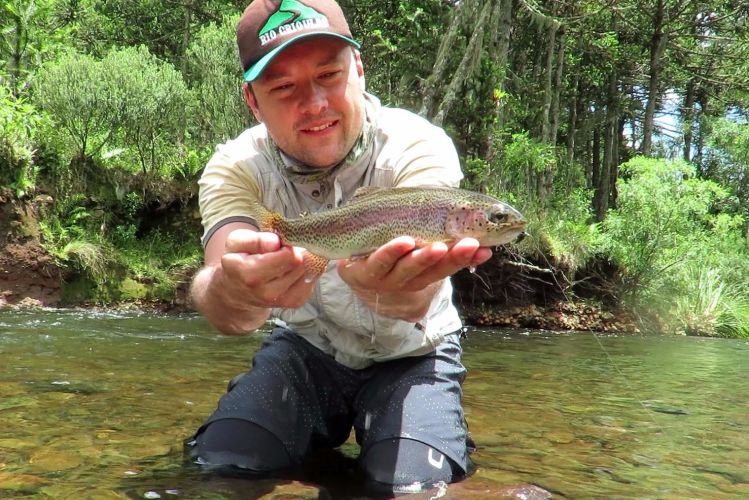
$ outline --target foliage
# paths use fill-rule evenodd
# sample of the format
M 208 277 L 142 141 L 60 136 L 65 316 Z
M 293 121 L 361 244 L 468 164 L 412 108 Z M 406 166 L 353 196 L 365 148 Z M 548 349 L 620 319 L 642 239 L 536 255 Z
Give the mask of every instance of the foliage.
M 76 147 L 76 157 L 80 159 L 96 157 L 106 146 L 111 147 L 118 142 L 135 150 L 142 173 L 151 172 L 164 162 L 166 146 L 178 142 L 184 128 L 183 110 L 190 102 L 190 94 L 181 76 L 169 64 L 160 62 L 142 46 L 110 51 L 102 61 L 87 55 L 71 52 L 46 65 L 37 82 L 35 98 L 40 107 L 54 117 Z
M 685 293 L 677 297 L 674 303 L 672 325 L 678 334 L 749 338 L 749 299 L 746 295 L 746 291 L 735 285 L 728 284 L 716 269 L 690 263 L 686 272 L 687 280 Z
M 144 174 L 152 173 L 162 166 L 168 164 L 172 146 L 179 143 L 185 127 L 184 109 L 191 103 L 191 96 L 182 77 L 171 64 L 160 61 L 143 46 L 112 50 L 101 62 L 104 86 L 102 90 L 109 98 L 109 108 L 120 142 L 136 151 L 141 169 Z
M 176 275 L 184 268 L 194 269 L 198 267 L 202 261 L 202 249 L 196 236 L 190 235 L 168 234 L 160 230 L 156 230 L 140 238 L 133 237 L 126 241 L 121 241 L 117 244 L 120 249 L 120 260 L 134 280 L 151 285 L 144 297 L 150 299 L 171 300 L 174 296 L 175 289 L 177 285 Z
M 726 118 L 722 118 L 714 121 L 711 125 L 711 132 L 709 138 L 711 149 L 704 166 L 705 174 L 726 186 L 730 186 L 734 190 L 745 209 L 745 214 L 749 216 L 749 124 L 745 121 L 740 122 Z
M 142 198 L 137 193 L 128 193 L 115 213 L 107 212 L 82 195 L 69 197 L 66 201 L 57 205 L 56 210 L 41 222 L 43 244 L 49 253 L 62 263 L 77 271 L 84 281 L 89 281 L 97 288 L 85 297 L 104 303 L 117 299 L 125 299 L 136 290 L 147 290 L 135 298 L 158 298 L 164 301 L 173 296 L 176 284 L 174 272 L 186 268 L 198 267 L 202 254 L 198 238 L 194 234 L 166 233 L 158 229 L 144 235 L 137 233 L 144 209 Z M 129 276 L 131 285 L 133 281 L 141 284 L 137 286 L 121 286 L 122 276 Z M 109 221 L 114 219 L 118 221 L 109 228 Z
M 42 237 L 42 243 L 48 252 L 64 264 L 68 265 L 83 275 L 88 277 L 95 283 L 100 285 L 105 283 L 111 274 L 111 267 L 114 262 L 114 253 L 111 247 L 94 230 L 102 215 L 97 215 L 88 205 L 88 201 L 85 196 L 78 194 L 57 205 L 55 211 L 40 222 Z
M 89 277 L 96 283 L 100 285 L 105 283 L 109 277 L 108 270 L 112 262 L 111 256 L 107 255 L 108 250 L 105 246 L 84 240 L 73 239 L 57 252 L 57 256 L 66 262 L 71 264 L 76 269 Z
M 367 87 L 386 103 L 417 109 L 421 102 L 420 81 L 432 68 L 436 49 L 439 45 L 450 10 L 448 5 L 440 0 L 402 0 L 395 2 L 383 2 L 379 0 L 341 0 L 340 4 L 347 15 L 352 32 L 362 45 L 362 58 L 367 78 Z
M 43 35 L 39 20 L 44 17 L 52 1 L 39 0 L 8 0 L 0 3 L 0 82 L 3 76 L 7 78 L 7 84 L 13 95 L 19 96 L 28 85 L 35 65 L 39 63 L 39 59 L 45 49 L 44 45 L 47 39 L 52 38 L 48 34 Z
M 187 58 L 188 78 L 196 98 L 191 113 L 194 130 L 193 139 L 206 144 L 213 144 L 223 142 L 234 137 L 246 127 L 250 120 L 250 115 L 241 95 L 242 71 L 239 62 L 239 57 L 234 35 L 238 16 L 226 16 L 220 24 L 211 24 L 203 28 L 197 35 L 188 49 Z
M 71 51 L 44 65 L 37 74 L 34 92 L 34 102 L 51 116 L 60 127 L 60 131 L 73 147 L 73 158 L 79 161 L 92 157 L 102 149 L 117 128 L 119 118 L 118 105 L 114 100 L 114 96 L 108 92 L 108 69 L 104 67 L 103 63 L 92 56 Z M 124 67 L 119 71 L 127 71 Z
M 552 146 L 531 138 L 527 132 L 512 134 L 510 141 L 505 146 L 501 157 L 502 171 L 501 175 L 506 180 L 513 191 L 522 193 L 528 197 L 533 197 L 536 191 L 535 180 L 537 178 L 536 173 L 541 172 L 548 168 L 555 168 L 557 159 Z
M 12 188 L 18 197 L 22 197 L 35 188 L 37 171 L 34 161 L 36 134 L 43 118 L 37 110 L 23 98 L 15 98 L 6 86 L 0 84 L 0 186 L 8 186 Z
M 229 0 L 215 0 L 189 1 L 178 4 L 156 0 L 97 0 L 91 10 L 81 21 L 82 39 L 86 33 L 85 40 L 94 43 L 106 43 L 109 48 L 141 45 L 145 45 L 152 54 L 178 67 L 194 34 L 204 26 L 212 22 L 219 22 L 223 15 L 235 13 L 242 10 L 250 2 Z
M 585 189 L 578 189 L 563 197 L 556 198 L 544 206 L 534 203 L 523 209 L 525 217 L 530 221 L 527 232 L 528 236 L 526 245 L 536 257 L 549 256 L 555 265 L 573 277 L 574 272 L 581 268 L 597 255 L 600 236 L 598 226 L 591 222 L 592 216 L 590 204 L 592 193 Z
M 695 168 L 681 161 L 669 161 L 639 157 L 622 166 L 626 178 L 619 182 L 619 204 L 617 209 L 611 211 L 601 225 L 602 239 L 599 248 L 623 269 L 621 291 L 628 300 L 646 316 L 654 317 L 667 324 L 667 329 L 673 329 L 673 302 L 678 299 L 684 304 L 704 304 L 695 308 L 714 311 L 718 306 L 704 307 L 705 300 L 699 296 L 700 289 L 695 287 L 694 264 L 716 271 L 726 283 L 706 293 L 719 301 L 730 300 L 731 294 L 723 294 L 723 286 L 747 293 L 748 289 L 745 279 L 749 272 L 749 265 L 742 264 L 738 273 L 732 267 L 739 261 L 746 262 L 749 250 L 741 234 L 743 219 L 739 216 L 719 212 L 719 207 L 729 193 L 716 183 L 695 177 Z

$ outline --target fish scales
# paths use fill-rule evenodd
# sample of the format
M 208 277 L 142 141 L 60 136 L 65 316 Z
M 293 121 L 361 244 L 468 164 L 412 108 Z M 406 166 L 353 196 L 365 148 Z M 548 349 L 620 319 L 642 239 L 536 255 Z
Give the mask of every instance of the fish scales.
M 513 240 L 522 233 L 525 222 L 519 212 L 509 205 L 490 196 L 456 188 L 434 187 L 416 187 L 412 188 L 362 188 L 344 206 L 294 219 L 287 219 L 260 206 L 256 207 L 261 230 L 276 232 L 284 244 L 302 247 L 323 260 L 336 259 L 367 254 L 398 236 L 412 236 L 419 246 L 436 241 L 450 242 L 465 237 L 476 237 L 482 245 L 490 246 L 503 244 Z
M 280 231 L 289 243 L 304 246 L 311 251 L 334 258 L 365 254 L 370 252 L 395 237 L 409 235 L 420 241 L 438 241 L 445 240 L 444 221 L 448 211 L 446 206 L 440 207 L 423 199 L 400 196 L 389 197 L 385 196 L 353 202 L 340 208 L 338 213 L 324 212 L 314 219 L 306 218 L 292 221 Z
M 445 235 L 444 224 L 448 212 L 447 207 L 438 208 L 423 205 L 399 206 L 373 203 L 342 207 L 341 212 L 328 217 L 308 217 L 279 223 L 278 230 L 286 243 L 304 247 L 313 252 L 332 258 L 340 258 L 368 253 L 394 238 L 405 235 L 412 236 L 419 242 L 443 241 L 449 238 Z

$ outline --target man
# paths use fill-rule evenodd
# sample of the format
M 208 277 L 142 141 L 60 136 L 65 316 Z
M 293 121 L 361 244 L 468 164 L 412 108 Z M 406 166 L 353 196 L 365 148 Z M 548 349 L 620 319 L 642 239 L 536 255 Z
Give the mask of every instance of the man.
M 359 462 L 368 480 L 390 491 L 412 490 L 416 486 L 461 479 L 469 469 L 461 387 L 465 375 L 459 342 L 460 320 L 452 303 L 449 276 L 462 268 L 482 264 L 492 253 L 472 239 L 464 239 L 449 247 L 439 242 L 418 249 L 412 237 L 398 237 L 363 259 L 334 261 L 318 280 L 306 278 L 302 249 L 283 246 L 275 234 L 259 232 L 251 210 L 253 199 L 290 218 L 344 204 L 360 186 L 401 186 L 440 185 L 457 186 L 462 176 L 455 148 L 444 132 L 408 111 L 383 107 L 374 96 L 365 93 L 363 63 L 342 11 L 334 0 L 254 0 L 244 12 L 237 26 L 237 40 L 245 79 L 243 97 L 260 124 L 217 148 L 200 181 L 200 203 L 204 227 L 205 267 L 196 275 L 192 288 L 193 303 L 215 327 L 225 334 L 248 334 L 272 317 L 276 327 L 255 356 L 252 370 L 234 380 L 213 414 L 197 432 L 192 453 L 201 463 L 227 465 L 265 473 L 299 464 L 312 450 L 342 445 L 353 427 L 361 450 Z

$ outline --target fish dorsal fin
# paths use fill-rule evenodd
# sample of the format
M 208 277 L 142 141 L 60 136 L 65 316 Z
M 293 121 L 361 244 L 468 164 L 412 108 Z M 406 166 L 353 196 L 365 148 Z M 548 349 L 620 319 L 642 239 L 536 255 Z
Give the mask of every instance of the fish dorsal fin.
M 352 196 L 349 201 L 358 200 L 375 194 L 382 191 L 386 190 L 386 188 L 378 186 L 365 186 L 357 189 Z

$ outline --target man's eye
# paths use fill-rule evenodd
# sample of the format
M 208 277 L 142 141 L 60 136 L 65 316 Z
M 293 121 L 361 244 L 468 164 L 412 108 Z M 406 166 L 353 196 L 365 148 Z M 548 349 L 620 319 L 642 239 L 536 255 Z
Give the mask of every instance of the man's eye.
M 288 83 L 290 84 L 284 84 L 276 86 L 271 89 L 271 93 L 272 92 L 284 91 L 290 89 L 292 86 L 292 84 Z
M 321 74 L 320 77 L 322 79 L 330 79 L 335 77 L 339 75 L 341 72 L 337 70 L 338 71 L 332 71 Z

